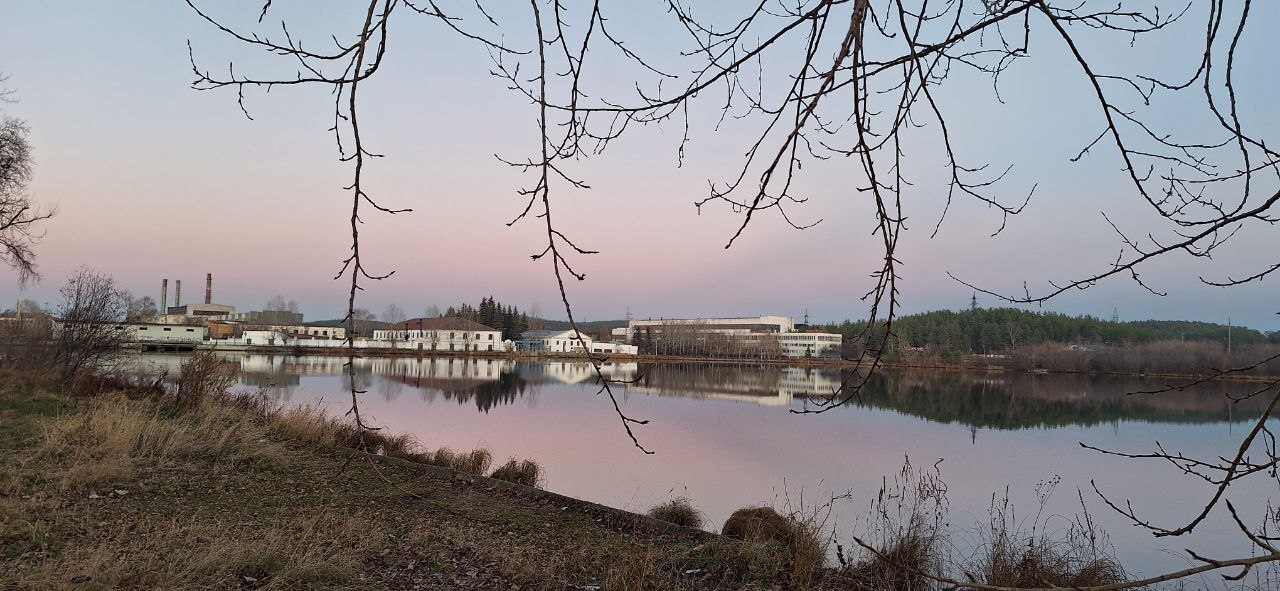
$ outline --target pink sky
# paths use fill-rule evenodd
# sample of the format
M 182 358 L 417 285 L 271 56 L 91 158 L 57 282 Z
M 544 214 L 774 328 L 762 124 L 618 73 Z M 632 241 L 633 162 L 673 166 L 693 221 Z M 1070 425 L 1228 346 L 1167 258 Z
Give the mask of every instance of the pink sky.
M 191 91 L 186 39 L 213 61 L 235 54 L 182 6 L 109 6 L 85 2 L 70 10 L 40 3 L 12 6 L 0 30 L 1 65 L 21 101 L 3 110 L 30 122 L 37 167 L 31 195 L 60 208 L 37 252 L 44 280 L 20 293 L 12 279 L 0 289 L 0 297 L 52 302 L 66 273 L 84 263 L 113 274 L 129 291 L 158 299 L 160 278 L 183 279 L 187 302 L 201 297 L 205 272 L 215 274 L 215 301 L 255 310 L 276 292 L 299 301 L 310 320 L 341 316 L 346 283 L 331 280 L 348 248 L 349 166 L 338 162 L 330 134 L 331 106 L 327 92 L 281 89 L 246 99 L 256 120 L 245 120 L 232 93 Z M 733 175 L 744 136 L 740 129 L 713 133 L 708 122 L 693 139 L 682 167 L 675 166 L 679 129 L 645 129 L 574 170 L 593 190 L 552 194 L 560 229 L 600 255 L 573 261 L 589 278 L 569 287 L 580 317 L 621 318 L 629 308 L 638 317 L 782 314 L 822 321 L 864 317 L 863 294 L 879 255 L 871 218 L 850 162 L 831 161 L 806 167 L 802 183 L 811 203 L 792 209 L 799 221 L 825 220 L 814 229 L 796 232 L 772 214 L 760 217 L 732 250 L 721 248 L 740 219 L 724 207 L 706 207 L 699 216 L 691 203 L 705 195 L 707 181 Z M 548 264 L 528 259 L 544 245 L 538 220 L 505 226 L 523 206 L 515 191 L 529 180 L 494 160 L 493 153 L 518 158 L 533 149 L 534 113 L 490 75 L 483 51 L 413 35 L 366 90 L 366 134 L 374 151 L 389 155 L 369 168 L 370 189 L 390 205 L 416 209 L 397 217 L 368 213 L 363 230 L 365 254 L 373 271 L 397 270 L 395 277 L 367 289 L 361 304 L 376 312 L 395 301 L 412 317 L 432 303 L 445 306 L 488 296 L 526 308 L 537 301 L 548 316 L 563 317 Z M 1003 89 L 1010 118 L 1026 117 L 1004 131 L 958 127 L 992 155 L 1022 165 L 1010 186 L 1019 192 L 1041 181 L 1033 204 L 999 238 L 988 238 L 1000 219 L 985 208 L 957 202 L 939 238 L 928 238 L 940 210 L 941 170 L 926 156 L 918 161 L 919 188 L 907 205 L 910 218 L 901 251 L 905 311 L 964 307 L 971 291 L 946 277 L 947 270 L 998 290 L 1020 291 L 1023 279 L 1035 286 L 1102 268 L 1115 258 L 1119 246 L 1098 211 L 1142 228 L 1150 214 L 1111 199 L 1118 173 L 1110 168 L 1062 165 L 1075 141 L 1093 133 L 1038 116 L 1045 110 L 1068 113 L 1082 97 L 1041 84 L 1033 71 L 1024 83 Z M 1123 280 L 1056 299 L 1047 309 L 1109 317 L 1114 307 L 1123 319 L 1178 318 L 1244 323 L 1269 331 L 1280 327 L 1273 281 L 1230 292 L 1202 287 L 1196 275 L 1213 270 L 1183 260 L 1154 264 L 1143 277 L 1172 295 L 1160 299 Z M 1275 228 L 1244 235 L 1218 264 L 1232 273 L 1253 272 L 1280 250 Z M 1276 85 L 1267 80 L 1242 89 L 1260 105 L 1280 99 Z M 958 98 L 961 107 L 988 108 L 989 90 L 980 99 Z

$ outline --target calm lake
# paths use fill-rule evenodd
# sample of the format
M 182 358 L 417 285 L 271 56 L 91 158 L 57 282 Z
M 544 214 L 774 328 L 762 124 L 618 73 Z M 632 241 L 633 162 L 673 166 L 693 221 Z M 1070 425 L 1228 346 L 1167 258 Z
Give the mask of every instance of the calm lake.
M 755 504 L 810 503 L 848 492 L 852 497 L 834 505 L 835 528 L 846 547 L 886 478 L 892 480 L 908 457 L 915 467 L 938 466 L 949 493 L 949 522 L 962 540 L 987 520 L 992 498 L 1009 495 L 1020 523 L 1030 525 L 1038 509 L 1037 484 L 1061 479 L 1042 516 L 1053 528 L 1080 513 L 1079 488 L 1095 522 L 1105 529 L 1130 574 L 1145 575 L 1187 566 L 1182 547 L 1222 559 L 1249 553 L 1223 506 L 1189 537 L 1156 539 L 1104 505 L 1090 485 L 1091 480 L 1117 502 L 1132 501 L 1140 515 L 1166 527 L 1182 526 L 1213 495 L 1213 487 L 1161 460 L 1120 459 L 1082 448 L 1080 443 L 1126 452 L 1152 452 L 1157 442 L 1192 457 L 1231 456 L 1267 401 L 1230 402 L 1225 394 L 1248 392 L 1256 384 L 1212 384 L 1193 391 L 1148 395 L 1127 394 L 1163 384 L 1139 379 L 1007 373 L 892 372 L 872 382 L 858 402 L 818 414 L 791 413 L 806 406 L 805 394 L 829 392 L 841 383 L 838 371 L 774 366 L 619 364 L 606 367 L 612 377 L 640 381 L 614 387 L 627 415 L 651 422 L 634 428 L 641 442 L 656 453 L 646 456 L 633 446 L 586 363 L 469 359 L 357 359 L 362 413 L 376 425 L 413 434 L 424 447 L 491 448 L 497 465 L 512 456 L 534 459 L 545 468 L 547 490 L 639 512 L 674 496 L 687 496 L 707 515 L 707 529 L 716 529 L 734 509 Z M 281 405 L 319 404 L 339 415 L 350 406 L 342 358 L 228 354 L 245 389 L 265 388 Z M 1232 486 L 1227 496 L 1251 525 L 1261 522 L 1268 499 L 1279 498 L 1275 481 L 1260 475 Z M 139 359 L 144 372 L 176 372 L 184 356 L 147 354 Z

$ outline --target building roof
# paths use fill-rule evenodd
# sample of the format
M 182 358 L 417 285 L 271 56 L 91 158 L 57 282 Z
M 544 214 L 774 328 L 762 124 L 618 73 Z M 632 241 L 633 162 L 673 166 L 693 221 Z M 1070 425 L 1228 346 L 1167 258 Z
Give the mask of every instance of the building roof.
M 456 317 L 437 317 L 435 318 L 416 318 L 407 320 L 403 322 L 385 326 L 379 330 L 399 331 L 404 330 L 448 330 L 501 332 L 496 329 L 468 319 Z
M 522 333 L 520 337 L 523 340 L 537 340 L 562 337 L 567 338 L 573 338 L 573 329 L 565 329 L 561 330 L 533 330 Z M 581 335 L 585 340 L 592 340 L 592 338 L 587 332 L 582 332 Z

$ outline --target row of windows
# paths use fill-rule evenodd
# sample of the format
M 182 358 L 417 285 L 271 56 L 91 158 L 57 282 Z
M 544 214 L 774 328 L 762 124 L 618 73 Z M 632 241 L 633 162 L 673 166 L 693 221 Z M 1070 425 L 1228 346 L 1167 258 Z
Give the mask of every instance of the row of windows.
M 172 327 L 163 327 L 161 330 L 167 332 L 172 331 Z M 148 327 L 138 327 L 137 331 L 148 331 Z M 195 328 L 186 328 L 185 331 L 188 332 L 195 332 Z M 115 330 L 123 330 L 126 328 L 123 326 L 117 326 Z
M 436 331 L 396 331 L 393 338 L 437 338 Z M 457 332 L 449 332 L 447 338 L 452 339 L 458 338 Z M 491 341 L 495 340 L 494 333 L 487 333 L 487 340 Z M 473 338 L 477 340 L 483 339 L 481 333 L 474 333 Z M 469 337 L 465 331 L 460 337 L 465 339 Z
M 842 339 L 840 335 L 822 335 L 812 334 L 808 335 L 802 334 L 786 334 L 781 336 L 781 340 L 786 341 L 813 341 L 838 342 Z

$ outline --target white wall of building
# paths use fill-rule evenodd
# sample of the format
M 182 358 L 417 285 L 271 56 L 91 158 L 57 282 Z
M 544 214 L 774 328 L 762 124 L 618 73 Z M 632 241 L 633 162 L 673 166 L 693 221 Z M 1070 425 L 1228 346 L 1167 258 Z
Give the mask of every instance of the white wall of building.
M 500 331 L 462 330 L 374 330 L 373 340 L 392 343 L 395 348 L 419 349 L 426 351 L 501 351 L 506 350 Z

